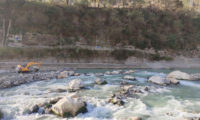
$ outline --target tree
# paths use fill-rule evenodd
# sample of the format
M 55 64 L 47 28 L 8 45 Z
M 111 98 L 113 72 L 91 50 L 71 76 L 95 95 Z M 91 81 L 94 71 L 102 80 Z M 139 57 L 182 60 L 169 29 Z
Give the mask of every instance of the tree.
M 7 43 L 9 35 L 12 23 L 12 19 L 15 13 L 15 9 L 19 7 L 25 3 L 25 0 L 3 0 L 5 1 L 1 1 L 1 5 L 2 3 L 4 7 L 3 8 L 3 21 L 2 19 L 3 23 L 3 39 L 2 44 L 3 46 L 7 46 L 8 42 Z

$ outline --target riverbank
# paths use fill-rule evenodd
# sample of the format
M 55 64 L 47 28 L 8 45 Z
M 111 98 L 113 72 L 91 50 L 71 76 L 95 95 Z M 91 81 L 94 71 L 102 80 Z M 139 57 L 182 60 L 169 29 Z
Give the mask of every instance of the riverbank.
M 82 61 L 74 61 L 72 62 L 68 61 L 68 62 L 60 60 L 61 61 L 57 61 L 57 60 L 52 58 L 40 59 L 27 60 L 11 60 L 13 59 L 7 60 L 1 60 L 0 63 L 0 69 L 7 70 L 14 70 L 14 67 L 18 64 L 25 64 L 31 61 L 41 61 L 42 63 L 42 65 L 41 70 L 45 70 L 43 71 L 50 70 L 55 70 L 67 68 L 75 68 L 73 69 L 80 68 L 124 68 L 141 68 L 160 69 L 162 68 L 167 69 L 186 68 L 200 68 L 200 58 L 193 58 L 181 57 L 182 56 L 174 58 L 175 59 L 171 61 L 150 61 L 146 59 L 142 59 L 134 57 L 131 57 L 129 58 L 125 61 L 120 63 L 120 62 L 112 59 L 107 58 L 107 63 L 105 59 L 97 59 L 90 62 L 90 63 Z M 21 62 L 16 62 L 18 61 L 23 61 Z

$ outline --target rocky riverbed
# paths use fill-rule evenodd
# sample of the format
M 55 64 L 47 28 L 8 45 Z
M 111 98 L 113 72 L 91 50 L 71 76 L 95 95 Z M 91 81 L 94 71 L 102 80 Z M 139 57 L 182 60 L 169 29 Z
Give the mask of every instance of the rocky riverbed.
M 23 74 L 10 73 L 7 71 L 1 75 L 0 82 L 0 117 L 6 120 L 11 119 L 23 120 L 30 119 L 63 119 L 66 117 L 72 119 L 84 119 L 99 120 L 103 119 L 108 120 L 112 119 L 121 120 L 129 119 L 134 120 L 149 119 L 147 120 L 160 119 L 167 120 L 172 119 L 176 120 L 191 119 L 200 119 L 200 110 L 199 97 L 200 83 L 197 81 L 200 80 L 198 69 L 172 70 L 156 69 L 158 70 L 143 70 L 145 69 L 131 70 L 91 69 L 81 69 L 75 71 L 71 70 L 53 71 L 35 73 Z

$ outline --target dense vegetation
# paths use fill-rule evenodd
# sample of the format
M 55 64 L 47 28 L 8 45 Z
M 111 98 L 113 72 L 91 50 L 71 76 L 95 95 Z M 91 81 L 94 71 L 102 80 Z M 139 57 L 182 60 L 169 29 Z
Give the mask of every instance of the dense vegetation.
M 37 59 L 39 60 L 47 58 L 53 58 L 58 61 L 61 60 L 61 61 L 70 60 L 82 61 L 84 60 L 86 62 L 95 62 L 93 61 L 95 58 L 104 60 L 102 59 L 112 58 L 120 62 L 123 62 L 129 58 L 129 57 L 134 56 L 138 58 L 145 58 L 152 61 L 166 60 L 168 61 L 173 60 L 173 58 L 169 56 L 161 56 L 158 54 L 151 54 L 143 53 L 139 51 L 126 50 L 122 49 L 109 51 L 107 50 L 100 51 L 94 50 L 85 49 L 75 48 L 63 48 L 65 49 L 54 48 L 15 48 L 1 47 L 0 50 L 0 58 L 3 58 L 0 60 L 5 60 L 9 59 L 20 60 L 23 58 L 24 61 L 28 60 Z
M 179 0 L 175 0 L 175 3 L 168 3 L 168 8 L 161 8 L 157 6 L 147 6 L 143 7 L 139 6 L 135 6 L 120 8 L 107 7 L 103 8 L 85 6 L 85 4 L 80 4 L 71 6 L 52 4 L 48 4 L 37 2 L 26 2 L 22 0 L 11 0 L 14 2 L 9 4 L 5 7 L 3 3 L 1 5 L 1 16 L 4 16 L 4 12 L 6 13 L 8 19 L 12 21 L 10 33 L 14 34 L 31 32 L 37 34 L 50 34 L 56 36 L 57 39 L 52 40 L 44 39 L 43 44 L 49 45 L 49 43 L 54 43 L 53 46 L 60 45 L 64 45 L 75 44 L 76 42 L 80 42 L 89 45 L 96 45 L 97 41 L 100 43 L 100 46 L 124 46 L 131 45 L 141 49 L 149 48 L 153 48 L 157 50 L 163 49 L 180 50 L 184 49 L 191 50 L 195 49 L 199 46 L 200 42 L 200 18 L 198 13 L 193 10 L 185 9 L 183 5 Z M 0 23 L 4 23 L 1 20 Z M 3 11 L 6 9 L 7 12 Z

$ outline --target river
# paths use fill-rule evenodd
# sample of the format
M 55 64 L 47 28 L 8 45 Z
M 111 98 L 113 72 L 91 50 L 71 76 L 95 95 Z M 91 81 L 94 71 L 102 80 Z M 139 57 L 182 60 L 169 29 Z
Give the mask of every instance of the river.
M 107 85 L 103 85 L 101 86 L 93 84 L 96 78 L 95 73 L 103 73 L 106 71 L 112 71 L 112 69 L 82 69 L 75 71 L 81 73 L 90 73 L 87 75 L 83 74 L 77 77 L 71 77 L 64 79 L 57 79 L 42 81 L 34 82 L 10 88 L 0 90 L 0 108 L 4 114 L 4 120 L 60 120 L 65 119 L 53 115 L 36 113 L 34 114 L 27 114 L 27 110 L 32 106 L 58 96 L 64 96 L 70 93 L 66 92 L 56 92 L 57 89 L 65 89 L 69 81 L 75 78 L 81 78 L 88 89 L 81 90 L 78 93 L 81 97 L 87 101 L 87 106 L 88 112 L 84 114 L 80 114 L 74 118 L 69 119 L 76 120 L 125 120 L 129 117 L 134 116 L 138 116 L 146 120 L 183 120 L 183 118 L 197 117 L 200 118 L 200 81 L 180 81 L 179 85 L 162 86 L 158 86 L 151 83 L 147 82 L 147 78 L 154 75 L 164 76 L 173 70 L 161 69 L 137 69 L 136 72 L 130 75 L 137 77 L 137 81 L 127 81 L 129 84 L 141 86 L 148 86 L 155 87 L 156 91 L 152 93 L 144 94 L 140 94 L 135 97 L 131 97 L 126 99 L 124 106 L 119 106 L 106 103 L 108 99 L 112 93 L 116 93 L 120 88 L 120 82 L 123 81 L 123 74 L 115 75 L 108 75 L 100 76 L 100 78 L 104 78 L 108 83 Z M 200 72 L 200 69 L 182 69 L 182 71 L 189 73 L 195 73 Z

